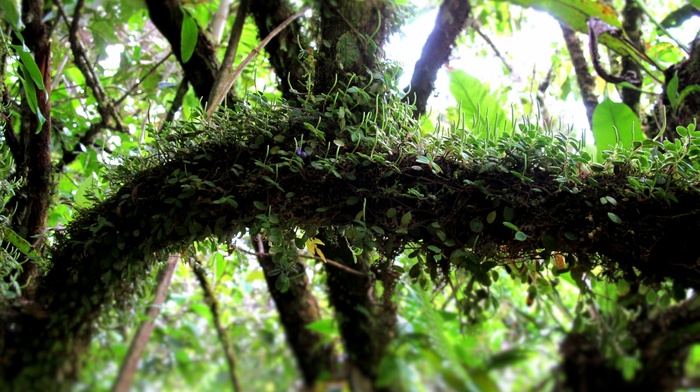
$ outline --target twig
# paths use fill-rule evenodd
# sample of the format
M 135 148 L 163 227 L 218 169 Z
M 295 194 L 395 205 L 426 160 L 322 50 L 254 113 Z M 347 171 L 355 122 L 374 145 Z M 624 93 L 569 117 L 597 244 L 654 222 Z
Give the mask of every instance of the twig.
M 238 9 L 223 61 L 216 76 L 215 80 L 210 92 L 208 102 L 213 102 L 214 100 L 220 93 L 227 94 L 230 88 L 222 92 L 222 84 L 224 80 L 227 80 L 230 74 L 230 69 L 233 65 L 240 40 L 249 4 L 249 0 L 241 0 Z
M 69 39 L 70 45 L 74 58 L 74 62 L 85 78 L 87 84 L 92 91 L 96 101 L 98 111 L 107 123 L 112 118 L 115 122 L 115 129 L 121 132 L 124 132 L 124 127 L 118 114 L 111 104 L 107 95 L 100 82 L 99 78 L 85 53 L 85 50 L 78 36 L 80 13 L 84 5 L 85 0 L 78 0 L 76 4 L 72 22 L 68 18 L 61 0 L 56 0 L 55 2 L 61 16 L 69 27 Z
M 316 256 L 302 255 L 299 255 L 299 257 L 307 259 L 311 259 L 320 261 L 347 272 L 359 276 L 367 276 L 365 273 L 352 269 L 342 264 L 330 259 L 326 258 L 324 259 L 320 257 Z M 262 251 L 258 252 L 249 251 L 245 249 L 237 248 L 237 250 L 243 253 L 254 256 L 271 256 L 271 254 L 263 252 Z
M 123 362 L 116 380 L 112 388 L 112 392 L 128 392 L 130 388 L 141 357 L 155 325 L 155 321 L 166 298 L 170 283 L 180 256 L 179 254 L 175 254 L 170 257 L 166 266 L 160 273 L 158 277 L 158 282 L 155 293 L 155 297 L 152 302 L 146 313 L 147 319 L 141 325 L 137 331 L 132 341 L 128 352 Z
M 522 77 L 514 71 L 514 67 L 510 63 L 507 58 L 503 55 L 495 44 L 486 34 L 482 32 L 480 24 L 478 20 L 474 19 L 472 27 L 477 34 L 484 40 L 494 53 L 499 60 L 500 60 L 509 72 L 511 74 L 515 77 L 516 82 L 522 82 Z
M 276 28 L 251 52 L 225 81 L 222 85 L 222 87 L 213 99 L 208 102 L 207 116 L 211 116 L 216 108 L 220 105 L 233 83 L 242 72 L 245 67 L 252 61 L 269 42 L 273 38 L 277 35 L 292 22 L 312 8 L 309 6 L 296 13 L 288 18 Z
M 192 269 L 204 293 L 204 302 L 208 305 L 212 315 L 212 319 L 228 363 L 229 367 L 229 376 L 233 385 L 233 389 L 237 392 L 241 390 L 239 382 L 235 372 L 236 366 L 236 359 L 227 334 L 221 323 L 218 303 L 207 279 L 206 273 L 199 260 L 195 258 L 195 261 L 192 265 Z
M 176 113 L 181 107 L 183 103 L 184 98 L 189 88 L 188 78 L 187 80 L 186 76 L 181 82 L 177 90 L 175 97 L 172 102 L 171 106 L 166 115 L 163 121 L 160 126 L 161 130 L 169 123 L 174 119 Z
M 145 73 L 139 80 L 136 84 L 135 84 L 125 93 L 119 99 L 114 102 L 114 106 L 120 105 L 123 101 L 125 99 L 145 81 L 148 77 L 152 73 L 170 57 L 173 54 L 171 50 L 165 57 L 158 62 Z
M 646 7 L 643 1 L 635 0 L 636 3 L 639 7 L 654 25 L 668 37 L 675 42 L 678 46 L 680 48 L 688 54 L 691 52 L 687 45 L 684 44 L 677 39 L 662 25 L 658 22 L 654 16 L 649 11 Z

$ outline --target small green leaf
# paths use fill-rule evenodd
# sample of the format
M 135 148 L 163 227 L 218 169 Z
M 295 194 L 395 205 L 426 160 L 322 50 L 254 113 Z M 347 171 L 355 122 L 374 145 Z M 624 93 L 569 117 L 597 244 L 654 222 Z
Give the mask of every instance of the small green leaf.
M 356 196 L 351 196 L 346 200 L 346 204 L 349 205 L 354 205 L 358 203 L 359 202 L 359 198 Z
M 504 222 L 503 221 L 503 225 L 515 231 L 519 231 L 519 228 L 515 225 L 510 222 L 506 222 L 508 221 Z
M 253 203 L 256 209 L 263 210 L 263 211 L 267 209 L 266 205 L 263 203 L 259 201 L 254 201 L 254 203 Z
M 607 214 L 611 221 L 615 223 L 620 224 L 622 223 L 622 220 L 615 214 L 611 212 L 608 212 Z
M 412 215 L 410 211 L 406 213 L 401 217 L 401 226 L 406 226 L 410 223 L 412 219 Z
M 679 103 L 679 97 L 678 93 L 679 79 L 676 72 L 673 77 L 667 84 L 666 88 L 666 92 L 669 102 L 674 110 L 676 109 Z
M 504 220 L 509 221 L 513 219 L 514 215 L 514 211 L 512 207 L 508 206 L 507 205 L 504 209 L 503 214 Z
M 196 46 L 198 35 L 198 27 L 196 21 L 187 12 L 183 7 L 183 19 L 181 33 L 181 56 L 183 63 L 188 62 L 194 52 Z
M 433 252 L 436 253 L 441 253 L 441 249 L 438 247 L 434 245 L 429 245 L 427 248 Z
M 390 218 L 394 218 L 396 216 L 397 212 L 396 208 L 392 208 L 394 207 L 390 208 L 386 211 L 386 217 L 392 219 Z
M 616 289 L 618 296 L 623 296 L 627 295 L 630 291 L 631 288 L 630 283 L 623 279 L 621 279 L 617 281 Z
M 519 241 L 525 241 L 528 237 L 525 233 L 521 231 L 517 231 L 515 234 L 515 239 Z
M 658 295 L 656 291 L 651 289 L 647 292 L 646 296 L 646 300 L 649 305 L 652 305 L 656 303 L 658 298 Z
M 470 221 L 470 229 L 475 233 L 479 233 L 483 231 L 484 226 L 480 219 L 476 218 Z
M 495 211 L 493 211 L 489 213 L 486 218 L 487 223 L 492 224 L 495 220 L 497 216 L 497 212 Z
M 275 286 L 280 292 L 285 293 L 289 288 L 290 282 L 288 276 L 284 275 L 285 274 L 281 274 L 276 278 L 275 282 Z

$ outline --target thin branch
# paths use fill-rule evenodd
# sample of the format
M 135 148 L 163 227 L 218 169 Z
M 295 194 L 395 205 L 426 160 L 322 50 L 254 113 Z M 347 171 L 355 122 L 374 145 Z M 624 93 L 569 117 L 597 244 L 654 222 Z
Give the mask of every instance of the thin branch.
M 628 0 L 628 2 L 633 2 L 649 19 L 661 32 L 676 43 L 676 45 L 688 54 L 690 53 L 690 48 L 682 42 L 675 38 L 662 24 L 658 22 L 654 16 L 646 7 L 643 1 L 637 0 Z M 697 9 L 695 9 L 695 16 L 697 14 Z M 691 6 L 690 8 L 694 9 L 689 3 L 688 6 Z M 628 6 L 626 3 L 626 7 Z M 697 6 L 697 4 L 694 5 Z
M 235 355 L 228 337 L 226 330 L 221 323 L 218 302 L 206 276 L 206 273 L 199 260 L 195 258 L 195 263 L 192 264 L 192 269 L 204 293 L 204 301 L 209 307 L 214 325 L 228 363 L 229 375 L 233 386 L 233 390 L 237 392 L 241 390 L 240 384 L 235 372 L 236 368 L 236 362 Z
M 496 57 L 500 60 L 506 68 L 515 78 L 516 82 L 521 82 L 522 78 L 519 74 L 515 72 L 514 67 L 510 63 L 508 59 L 504 56 L 495 44 L 481 29 L 481 25 L 479 21 L 475 19 L 471 25 L 472 29 L 484 40 L 494 53 Z
M 55 74 L 52 83 L 52 91 L 53 91 L 57 90 L 60 84 L 63 71 L 67 63 L 70 58 L 70 53 L 67 51 L 64 56 L 55 72 Z
M 241 0 L 238 9 L 223 61 L 220 67 L 209 95 L 208 102 L 212 103 L 216 101 L 216 97 L 220 94 L 228 94 L 230 87 L 223 92 L 223 84 L 224 80 L 228 80 L 230 73 L 230 69 L 233 65 L 245 22 L 245 18 L 249 5 L 249 0 Z
M 326 258 L 325 259 L 317 256 L 313 256 L 300 254 L 299 256 L 300 258 L 311 259 L 323 262 L 327 264 L 337 268 L 345 271 L 351 274 L 359 276 L 366 276 L 366 274 L 348 267 L 336 261 Z M 273 255 L 260 250 L 258 252 L 254 252 L 239 248 L 236 249 L 243 253 L 254 256 L 266 256 L 270 257 Z
M 305 7 L 305 8 L 286 19 L 286 20 L 271 32 L 241 63 L 225 81 L 222 85 L 223 87 L 217 94 L 208 104 L 207 115 L 211 116 L 216 108 L 221 104 L 226 94 L 225 92 L 229 91 L 235 80 L 242 72 L 245 67 L 252 61 L 269 42 L 273 38 L 282 31 L 285 27 L 311 9 L 311 7 Z
M 147 319 L 140 326 L 133 338 L 127 354 L 123 362 L 116 380 L 112 388 L 112 392 L 128 392 L 131 388 L 132 382 L 142 355 L 149 340 L 155 325 L 155 321 L 159 314 L 163 304 L 165 301 L 172 277 L 176 268 L 180 255 L 176 253 L 170 257 L 166 266 L 159 274 L 154 298 L 146 313 Z
M 540 83 L 535 93 L 536 97 L 535 97 L 538 104 L 540 113 L 544 122 L 548 127 L 551 126 L 551 117 L 545 103 L 544 98 L 547 90 L 551 84 L 554 74 L 554 65 L 553 63 L 546 75 L 544 80 Z M 535 69 L 533 69 L 533 82 L 535 79 Z
M 136 84 L 135 84 L 125 93 L 119 99 L 114 102 L 114 106 L 119 106 L 123 101 L 125 99 L 143 83 L 152 73 L 170 57 L 173 53 L 171 50 L 164 58 L 159 61 L 152 67 L 140 78 Z
M 311 47 L 309 38 L 310 32 L 301 28 L 300 23 L 295 22 L 290 25 L 266 45 L 265 50 L 268 55 L 268 59 L 277 77 L 278 87 L 284 98 L 290 101 L 295 100 L 299 94 L 307 90 L 306 82 L 309 78 L 313 78 L 313 68 L 305 59 L 306 55 L 305 51 Z M 292 7 L 289 0 L 256 0 L 250 4 L 250 13 L 255 21 L 260 39 L 268 35 L 272 28 L 291 16 L 296 9 Z
M 55 2 L 61 16 L 69 27 L 69 39 L 70 45 L 74 58 L 74 62 L 85 78 L 86 83 L 90 88 L 96 100 L 98 111 L 107 123 L 114 121 L 116 130 L 123 132 L 124 128 L 119 115 L 110 102 L 108 97 L 100 82 L 99 76 L 96 73 L 87 56 L 83 45 L 78 36 L 80 17 L 80 13 L 84 5 L 85 0 L 78 0 L 76 4 L 72 22 L 70 21 L 64 8 L 61 0 L 56 0 Z
M 184 98 L 189 88 L 188 80 L 185 76 L 178 87 L 176 94 L 168 111 L 163 121 L 160 126 L 160 129 L 163 129 L 168 123 L 172 122 L 177 112 L 182 106 Z

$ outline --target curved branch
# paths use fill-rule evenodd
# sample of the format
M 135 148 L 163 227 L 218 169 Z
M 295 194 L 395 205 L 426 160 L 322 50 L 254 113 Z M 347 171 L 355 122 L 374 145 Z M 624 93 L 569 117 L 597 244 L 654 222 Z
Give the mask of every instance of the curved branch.
M 176 155 L 165 154 L 163 162 L 136 174 L 109 198 L 74 219 L 53 253 L 53 269 L 41 280 L 36 297 L 46 299 L 46 303 L 28 304 L 15 315 L 2 314 L 4 333 L 13 335 L 2 353 L 2 378 L 28 377 L 38 370 L 46 376 L 31 380 L 47 382 L 59 371 L 65 372 L 65 363 L 76 363 L 80 350 L 89 343 L 98 316 L 113 299 L 132 296 L 134 280 L 141 280 L 155 258 L 151 255 L 210 236 L 229 237 L 259 222 L 260 202 L 287 227 L 329 227 L 355 224 L 359 211 L 367 228 L 376 227 L 383 241 L 393 241 L 396 247 L 411 241 L 442 246 L 447 238 L 457 247 L 472 246 L 475 252 L 496 249 L 500 258 L 521 258 L 545 248 L 578 255 L 599 254 L 602 267 L 612 271 L 636 269 L 649 279 L 673 278 L 679 285 L 696 286 L 700 283 L 700 249 L 695 245 L 700 235 L 700 192 L 669 179 L 666 192 L 679 201 L 673 204 L 664 198 L 638 197 L 629 192 L 627 175 L 644 175 L 623 170 L 616 174 L 596 176 L 597 185 L 578 185 L 578 192 L 571 193 L 562 188 L 556 171 L 548 172 L 552 157 L 529 157 L 526 168 L 508 156 L 489 158 L 491 169 L 485 169 L 482 161 L 464 162 L 445 157 L 434 158 L 433 165 L 441 167 L 441 175 L 417 164 L 419 156 L 407 151 L 397 151 L 373 159 L 371 149 L 343 150 L 332 166 L 338 176 L 328 173 L 325 156 L 335 156 L 336 150 L 325 151 L 322 144 L 305 159 L 294 153 L 303 132 L 309 138 L 305 123 L 309 123 L 311 114 L 289 117 L 286 108 L 272 118 L 267 112 L 265 126 L 276 132 L 262 135 L 256 122 L 245 116 L 230 116 L 226 123 L 212 123 L 208 132 L 217 139 Z M 510 221 L 528 235 L 514 240 L 514 232 L 500 221 L 484 225 L 476 244 L 469 228 L 473 219 L 485 220 L 487 214 L 508 207 L 516 212 Z M 601 194 L 619 200 L 615 206 L 600 203 Z M 437 237 L 430 229 L 436 223 L 444 233 Z M 19 356 L 19 352 L 26 354 L 29 346 L 35 357 Z M 389 208 L 396 209 L 393 219 L 386 216 Z M 69 341 L 74 345 L 56 347 L 56 343 Z M 265 153 L 273 148 L 280 148 L 275 156 Z M 411 219 L 397 219 L 410 211 Z M 583 184 L 587 184 L 586 174 L 579 174 Z M 264 180 L 271 177 L 270 166 L 276 178 L 272 181 Z M 612 210 L 618 219 L 609 219 Z

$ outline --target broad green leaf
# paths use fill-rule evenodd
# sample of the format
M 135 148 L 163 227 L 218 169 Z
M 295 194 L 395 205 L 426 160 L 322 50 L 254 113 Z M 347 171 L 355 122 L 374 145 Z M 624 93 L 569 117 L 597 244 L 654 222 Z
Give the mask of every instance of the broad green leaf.
M 634 141 L 640 141 L 646 139 L 641 129 L 639 118 L 629 107 L 622 103 L 616 103 L 607 98 L 597 106 L 594 112 L 592 122 L 592 131 L 595 139 L 595 143 L 598 153 L 598 161 L 602 162 L 602 151 L 618 145 L 627 148 L 632 147 Z
M 194 52 L 196 46 L 198 35 L 198 29 L 196 21 L 183 9 L 184 18 L 183 18 L 181 34 L 181 54 L 183 63 L 188 62 Z
M 579 33 L 588 34 L 587 18 L 597 18 L 606 23 L 618 29 L 622 29 L 622 24 L 614 8 L 602 1 L 594 0 L 508 0 L 510 3 L 532 8 L 546 12 L 563 24 L 567 25 Z M 628 55 L 632 57 L 640 64 L 642 60 L 650 62 L 650 60 L 645 54 L 634 47 L 627 41 L 618 37 L 614 37 L 609 34 L 604 34 L 599 37 L 599 42 L 622 55 Z
M 22 73 L 25 77 L 20 77 L 21 82 L 23 86 L 28 105 L 33 113 L 37 115 L 38 121 L 37 129 L 35 130 L 36 134 L 40 132 L 46 119 L 41 112 L 38 107 L 38 103 L 35 84 L 29 76 L 29 72 L 24 64 L 20 64 L 20 68 Z
M 28 256 L 35 257 L 39 257 L 39 256 L 30 244 L 30 243 L 20 236 L 10 228 L 5 226 L 0 229 L 0 238 L 5 241 L 10 243 L 24 254 Z
M 502 135 L 504 132 L 512 129 L 512 123 L 510 120 L 510 115 L 503 110 L 501 104 L 491 92 L 489 88 L 478 79 L 460 70 L 450 72 L 450 91 L 459 105 L 462 114 L 467 122 L 474 120 L 472 131 L 479 136 L 486 136 L 487 129 L 490 135 Z
M 672 108 L 675 110 L 679 103 L 678 88 L 679 82 L 678 75 L 674 74 L 673 78 L 668 82 L 666 89 L 666 93 Z
M 317 332 L 324 335 L 337 335 L 338 331 L 337 324 L 333 318 L 326 318 L 310 323 L 305 326 L 306 329 Z
M 596 17 L 605 22 L 615 27 L 621 28 L 622 26 L 615 9 L 611 6 L 596 0 L 509 0 L 510 3 L 543 11 L 549 14 L 559 21 L 582 33 L 587 33 L 588 30 L 586 22 L 589 17 Z
M 43 83 L 43 78 L 42 74 L 37 65 L 31 53 L 28 48 L 24 45 L 11 45 L 14 50 L 16 51 L 20 58 L 21 63 L 25 66 L 27 71 L 29 75 L 39 90 L 45 91 L 45 87 Z
M 0 0 L 0 15 L 3 19 L 9 23 L 12 28 L 20 30 L 23 28 L 23 24 L 20 18 L 21 10 L 21 2 L 16 0 Z

